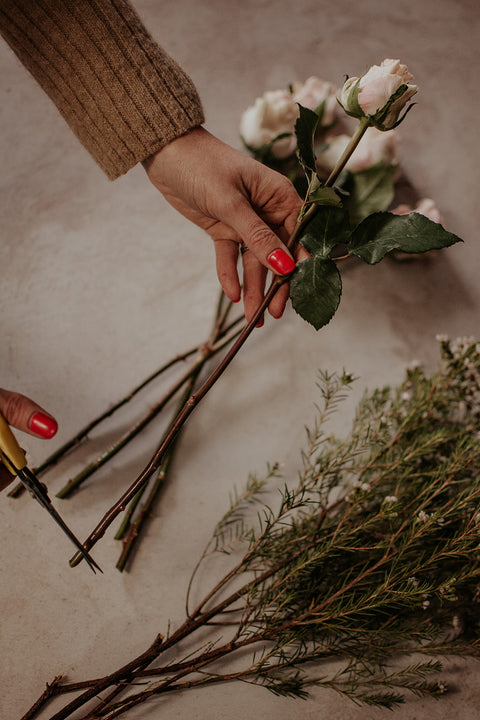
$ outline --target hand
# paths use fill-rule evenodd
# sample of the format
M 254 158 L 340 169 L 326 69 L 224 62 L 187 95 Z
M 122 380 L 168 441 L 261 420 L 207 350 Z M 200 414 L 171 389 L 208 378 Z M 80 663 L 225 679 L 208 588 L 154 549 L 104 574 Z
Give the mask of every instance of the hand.
M 5 419 L 12 427 L 16 428 L 36 437 L 49 438 L 53 437 L 57 431 L 58 426 L 56 420 L 42 408 L 30 399 L 18 393 L 8 391 L 0 388 L 0 411 Z M 13 481 L 12 475 L 0 464 L 0 491 Z
M 244 242 L 248 249 L 243 255 L 243 293 L 245 314 L 248 321 L 263 300 L 267 269 L 284 276 L 293 270 L 295 263 L 285 243 L 293 231 L 302 201 L 287 178 L 218 140 L 203 128 L 197 128 L 171 142 L 143 163 L 150 180 L 172 206 L 187 218 L 205 230 L 214 239 L 218 277 L 227 298 L 235 302 L 240 301 L 241 289 L 237 266 L 240 243 Z M 282 316 L 288 296 L 288 285 L 284 283 L 269 305 L 269 313 L 276 318 Z

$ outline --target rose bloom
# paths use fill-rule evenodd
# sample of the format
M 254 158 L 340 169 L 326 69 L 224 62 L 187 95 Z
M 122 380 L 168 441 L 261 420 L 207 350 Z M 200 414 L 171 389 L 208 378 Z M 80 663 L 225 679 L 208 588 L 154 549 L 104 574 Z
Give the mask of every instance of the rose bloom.
M 360 106 L 366 115 L 373 115 L 379 110 L 383 108 L 390 98 L 399 88 L 403 84 L 407 85 L 413 78 L 405 65 L 401 64 L 399 60 L 387 59 L 382 62 L 380 66 L 373 65 L 366 74 L 360 78 L 358 99 Z
M 395 124 L 401 111 L 409 100 L 417 91 L 417 86 L 409 83 L 413 78 L 405 65 L 401 64 L 399 59 L 385 59 L 380 66 L 374 65 L 360 79 L 355 77 L 349 78 L 345 83 L 342 90 L 340 101 L 345 110 L 356 117 L 368 116 L 379 124 L 379 129 L 389 129 Z M 402 85 L 406 86 L 403 93 L 393 102 L 384 118 L 381 111 L 385 111 L 385 107 L 395 93 L 400 89 Z M 353 92 L 358 90 L 357 98 Z
M 240 122 L 240 134 L 248 147 L 259 149 L 270 143 L 279 135 L 285 133 L 291 133 L 290 137 L 284 138 L 273 143 L 272 148 L 273 155 L 280 159 L 286 158 L 294 152 L 296 147 L 296 138 L 294 134 L 294 127 L 298 114 L 298 107 L 295 103 L 291 93 L 286 90 L 266 91 L 263 96 L 256 99 L 255 103 L 243 113 Z
M 304 83 L 296 82 L 293 85 L 293 100 L 303 106 L 312 110 L 316 110 L 325 101 L 324 110 L 320 125 L 324 127 L 331 125 L 335 121 L 337 105 L 336 94 L 336 90 L 332 84 L 313 76 L 307 79 Z
M 416 208 L 412 208 L 409 204 L 401 204 L 391 211 L 393 214 L 400 215 L 407 214 L 411 212 L 415 212 L 423 215 L 434 222 L 438 223 L 442 223 L 442 218 L 438 209 L 432 199 L 428 198 L 423 198 L 417 202 Z
M 352 172 L 356 172 L 367 169 L 381 162 L 387 165 L 397 164 L 396 152 L 398 139 L 394 132 L 384 133 L 374 128 L 368 128 L 359 144 L 346 164 L 345 168 Z M 320 169 L 329 172 L 334 168 L 350 141 L 349 135 L 342 134 L 340 135 L 327 137 L 328 148 L 318 156 L 317 163 Z

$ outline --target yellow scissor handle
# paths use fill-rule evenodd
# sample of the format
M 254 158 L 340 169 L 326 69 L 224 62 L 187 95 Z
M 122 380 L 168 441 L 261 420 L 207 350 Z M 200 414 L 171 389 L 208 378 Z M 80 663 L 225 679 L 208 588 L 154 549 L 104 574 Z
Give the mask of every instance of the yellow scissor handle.
M 18 470 L 22 470 L 27 464 L 25 456 L 8 424 L 0 412 L 0 458 L 3 463 L 12 474 L 16 475 Z

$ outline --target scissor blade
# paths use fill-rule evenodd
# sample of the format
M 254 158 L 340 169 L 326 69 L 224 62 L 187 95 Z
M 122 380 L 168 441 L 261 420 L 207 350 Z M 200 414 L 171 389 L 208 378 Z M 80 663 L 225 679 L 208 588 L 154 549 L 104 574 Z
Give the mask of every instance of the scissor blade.
M 31 493 L 49 513 L 70 539 L 75 545 L 95 574 L 96 569 L 103 573 L 101 569 L 63 520 L 52 504 L 44 487 L 27 466 L 18 472 L 18 476 L 21 481 Z

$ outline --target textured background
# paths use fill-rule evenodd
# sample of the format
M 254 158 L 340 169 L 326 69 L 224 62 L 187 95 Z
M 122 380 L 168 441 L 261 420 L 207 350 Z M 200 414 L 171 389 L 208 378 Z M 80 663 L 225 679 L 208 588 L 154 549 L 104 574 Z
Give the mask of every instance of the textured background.
M 398 57 L 409 66 L 421 88 L 417 105 L 400 130 L 402 164 L 422 195 L 433 197 L 443 213 L 446 227 L 466 240 L 430 262 L 354 267 L 344 274 L 344 298 L 334 322 L 317 334 L 290 310 L 281 322 L 267 321 L 190 421 L 174 474 L 148 529 L 148 539 L 136 557 L 132 572 L 121 574 L 113 568 L 119 549 L 110 531 L 93 554 L 106 573 L 95 579 L 85 567 L 69 570 L 70 546 L 44 512 L 28 498 L 0 501 L 1 718 L 17 720 L 54 676 L 62 672 L 79 679 L 106 674 L 144 649 L 158 632 L 182 620 L 186 584 L 196 560 L 234 485 L 241 486 L 250 470 L 262 472 L 267 461 L 281 461 L 293 476 L 305 430 L 312 416 L 317 369 L 348 369 L 360 377 L 353 398 L 365 388 L 401 379 L 405 366 L 415 359 L 433 367 L 437 356 L 435 334 L 478 335 L 480 253 L 477 246 L 479 168 L 478 83 L 480 9 L 476 0 L 398 0 L 394 3 L 309 0 L 244 0 L 239 4 L 216 0 L 138 0 L 135 4 L 153 34 L 193 77 L 204 103 L 209 130 L 238 147 L 237 125 L 241 112 L 262 92 L 314 74 L 341 85 L 345 74 L 358 75 L 385 57 Z M 167 206 L 138 167 L 112 185 L 104 178 L 47 99 L 4 45 L 0 45 L 1 185 L 0 305 L 2 333 L 0 347 L 1 385 L 31 395 L 60 419 L 60 434 L 48 444 L 22 437 L 34 464 L 169 357 L 206 338 L 218 289 L 210 240 Z M 380 712 L 360 708 L 328 692 L 318 693 L 310 703 L 279 699 L 261 689 L 239 683 L 167 698 L 137 710 L 131 718 L 228 718 L 239 720 L 258 713 L 265 719 L 380 717 Z M 58 506 L 79 537 L 84 537 L 143 464 L 161 429 L 155 427 L 149 439 L 124 453 L 72 500 Z M 460 720 L 476 717 L 480 700 L 476 664 L 453 662 L 451 678 L 459 691 L 438 704 L 413 698 L 395 717 L 412 720 L 455 715 Z M 53 495 L 70 472 L 70 467 L 47 477 Z M 336 424 L 345 427 L 353 402 L 348 402 Z M 158 389 L 149 393 L 145 403 L 154 402 Z

